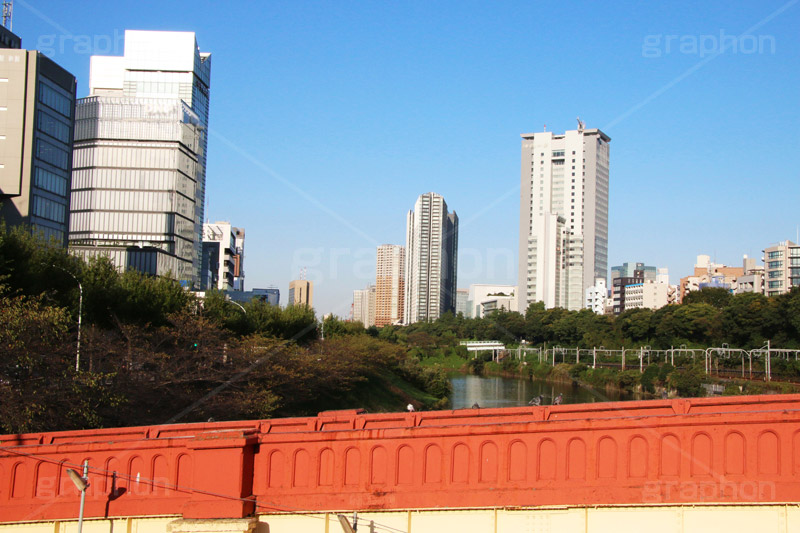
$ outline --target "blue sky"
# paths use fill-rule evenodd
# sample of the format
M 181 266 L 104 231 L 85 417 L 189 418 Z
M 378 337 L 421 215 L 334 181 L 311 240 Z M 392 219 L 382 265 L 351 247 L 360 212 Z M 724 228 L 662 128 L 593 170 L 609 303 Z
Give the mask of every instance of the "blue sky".
M 90 54 L 121 54 L 124 29 L 195 31 L 201 50 L 213 53 L 206 215 L 209 220 L 227 220 L 246 229 L 246 287 L 279 286 L 285 301 L 289 283 L 304 266 L 315 283 L 315 306 L 320 313 L 348 314 L 353 291 L 374 279 L 375 245 L 405 242 L 405 216 L 421 192 L 438 191 L 461 219 L 459 283 L 516 283 L 520 167 L 520 132 L 575 129 L 577 116 L 611 136 L 609 266 L 632 260 L 669 267 L 672 283 L 690 272 L 697 254 L 708 254 L 723 264 L 740 265 L 743 253 L 758 257 L 768 243 L 795 238 L 799 223 L 800 188 L 798 139 L 800 70 L 800 4 L 798 0 L 749 2 L 473 2 L 183 2 L 15 1 L 13 27 L 26 48 L 47 48 L 54 59 L 78 77 L 79 97 L 87 94 Z

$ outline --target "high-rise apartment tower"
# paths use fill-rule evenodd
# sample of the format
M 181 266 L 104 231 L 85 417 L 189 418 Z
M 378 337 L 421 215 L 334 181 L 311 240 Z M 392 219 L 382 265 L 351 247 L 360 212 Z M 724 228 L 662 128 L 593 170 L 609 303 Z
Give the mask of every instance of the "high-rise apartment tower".
M 405 288 L 405 248 L 400 245 L 391 245 L 387 244 L 378 246 L 377 250 L 376 279 L 375 325 L 381 327 L 402 322 L 404 314 Z
M 522 134 L 519 251 L 519 310 L 524 313 L 530 303 L 541 301 L 548 308 L 561 307 L 577 311 L 583 307 L 586 288 L 593 286 L 597 277 L 607 279 L 609 158 L 609 137 L 597 129 L 585 129 L 580 120 L 578 129 L 559 135 L 549 132 Z
M 448 213 L 446 204 L 442 196 L 432 192 L 423 194 L 417 199 L 414 209 L 407 214 L 407 232 L 405 286 L 406 296 L 405 300 L 404 323 L 409 324 L 421 321 L 434 321 L 443 313 L 448 311 L 455 312 L 457 289 L 458 218 L 455 212 Z

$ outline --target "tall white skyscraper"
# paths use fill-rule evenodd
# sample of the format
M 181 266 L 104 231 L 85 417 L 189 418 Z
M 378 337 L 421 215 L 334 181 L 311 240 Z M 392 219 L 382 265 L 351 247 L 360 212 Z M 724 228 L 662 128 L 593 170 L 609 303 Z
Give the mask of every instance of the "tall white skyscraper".
M 404 323 L 409 324 L 421 321 L 433 321 L 446 311 L 455 312 L 457 289 L 458 218 L 455 212 L 448 213 L 446 204 L 442 196 L 432 192 L 423 194 L 417 199 L 414 209 L 407 214 L 407 226 L 405 285 L 406 295 L 405 300 Z
M 71 249 L 83 256 L 109 255 L 119 269 L 132 268 L 155 275 L 171 274 L 187 284 L 197 285 L 200 279 L 211 55 L 199 52 L 193 32 L 126 31 L 124 56 L 91 56 L 90 96 L 77 102 L 73 167 L 72 208 L 69 242 Z
M 583 308 L 586 289 L 594 285 L 596 278 L 607 279 L 609 162 L 609 137 L 597 129 L 586 129 L 580 120 L 578 129 L 559 135 L 548 132 L 522 134 L 520 223 L 519 238 L 519 310 L 524 313 L 530 303 L 542 301 L 547 308 L 558 307 L 577 310 Z

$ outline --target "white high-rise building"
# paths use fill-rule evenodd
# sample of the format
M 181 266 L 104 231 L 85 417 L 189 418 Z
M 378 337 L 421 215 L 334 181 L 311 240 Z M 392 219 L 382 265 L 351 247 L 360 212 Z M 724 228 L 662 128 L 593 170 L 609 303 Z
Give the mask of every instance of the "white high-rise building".
M 200 280 L 210 76 L 210 54 L 199 52 L 193 32 L 125 31 L 124 56 L 91 56 L 89 97 L 77 101 L 69 243 L 71 249 L 82 256 L 108 255 L 119 269 L 132 268 L 155 275 L 170 274 L 188 284 L 197 286 Z
M 607 279 L 609 162 L 609 137 L 597 129 L 586 129 L 579 120 L 579 129 L 558 135 L 551 132 L 522 134 L 520 225 L 519 238 L 519 310 L 524 313 L 530 303 L 541 301 L 548 308 L 561 307 L 578 311 L 584 306 L 585 290 L 595 284 L 596 278 Z
M 457 293 L 456 278 L 457 274 L 458 218 L 455 212 L 448 213 L 446 204 L 442 196 L 432 192 L 423 194 L 417 199 L 414 209 L 407 214 L 407 234 L 405 280 L 406 299 L 405 297 L 404 323 L 409 324 L 421 321 L 434 321 L 443 313 L 449 311 L 455 313 Z
M 354 290 L 353 295 L 353 320 L 362 323 L 365 327 L 369 327 L 375 325 L 376 311 L 376 287 L 370 284 L 367 288 Z

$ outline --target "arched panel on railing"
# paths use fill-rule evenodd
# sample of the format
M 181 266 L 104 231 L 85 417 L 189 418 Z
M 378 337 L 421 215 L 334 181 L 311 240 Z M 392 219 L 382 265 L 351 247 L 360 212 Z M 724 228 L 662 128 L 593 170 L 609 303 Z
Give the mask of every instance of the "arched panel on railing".
M 193 465 L 192 458 L 189 454 L 184 453 L 179 455 L 176 462 L 175 479 L 179 491 L 186 491 L 188 487 L 192 487 L 194 479 Z
M 712 475 L 713 471 L 713 445 L 711 437 L 706 432 L 699 432 L 694 434 L 692 440 L 690 472 L 693 477 L 703 477 Z
M 146 476 L 147 471 L 145 467 L 145 463 L 142 457 L 138 455 L 135 455 L 128 460 L 127 477 L 125 487 L 128 491 L 129 494 L 140 496 L 147 492 L 146 486 L 147 488 Z
M 540 441 L 538 445 L 537 462 L 537 480 L 552 480 L 556 479 L 557 467 L 557 448 L 555 442 L 551 439 L 547 438 Z
M 779 439 L 777 434 L 770 429 L 761 433 L 758 437 L 757 446 L 758 470 L 758 474 L 775 475 L 780 473 L 780 452 Z
M 23 498 L 29 496 L 30 491 L 29 486 L 29 480 L 28 465 L 21 461 L 19 461 L 12 466 L 11 475 L 10 494 L 12 499 L 17 498 Z
M 424 463 L 423 465 L 424 471 L 423 480 L 425 484 L 438 484 L 442 482 L 442 450 L 437 444 L 430 444 L 425 449 Z
M 335 467 L 335 454 L 331 449 L 326 447 L 321 450 L 319 454 L 318 485 L 324 487 L 330 487 L 334 485 Z
M 398 486 L 411 486 L 414 482 L 415 462 L 413 449 L 407 445 L 401 445 L 398 449 L 397 453 L 396 476 L 396 482 Z
M 268 481 L 267 485 L 271 488 L 281 488 L 286 486 L 285 472 L 286 468 L 286 458 L 283 452 L 279 450 L 275 450 L 270 453 L 269 458 Z
M 357 448 L 351 447 L 346 450 L 345 455 L 345 460 L 344 485 L 352 487 L 357 486 L 359 483 L 361 471 L 361 453 Z
M 103 489 L 105 493 L 109 494 L 123 486 L 121 483 L 120 474 L 124 472 L 121 461 L 116 456 L 111 456 L 106 459 L 104 468 L 105 470 L 104 485 Z M 66 473 L 66 468 L 63 468 L 60 484 L 60 489 L 62 494 L 67 493 L 72 493 L 77 494 L 77 490 L 72 483 Z M 62 463 L 69 463 L 65 459 Z
M 49 461 L 41 461 L 36 465 L 35 482 L 35 494 L 36 498 L 49 499 L 56 497 L 57 493 L 58 475 L 59 465 Z
M 528 452 L 526 444 L 520 440 L 515 440 L 509 444 L 508 459 L 508 471 L 507 480 L 514 482 L 522 482 L 528 480 Z
M 374 485 L 383 485 L 388 483 L 389 469 L 389 456 L 385 446 L 376 446 L 371 449 L 370 468 L 370 483 Z
M 662 436 L 660 440 L 659 475 L 663 477 L 676 477 L 680 476 L 682 459 L 684 455 L 681 445 L 680 439 L 675 435 L 670 433 Z
M 640 435 L 636 435 L 629 439 L 628 446 L 627 462 L 628 470 L 628 477 L 633 478 L 642 478 L 647 477 L 648 473 L 649 455 L 649 447 L 646 439 Z
M 453 446 L 451 456 L 451 467 L 450 482 L 456 484 L 465 484 L 469 482 L 470 463 L 471 464 L 469 447 L 461 441 Z
M 292 487 L 308 487 L 311 479 L 311 457 L 309 453 L 306 449 L 300 449 L 295 452 L 293 462 Z
M 800 476 L 800 430 L 794 432 L 792 440 L 792 449 L 793 465 L 792 474 L 795 476 Z M 0 499 L 2 496 L 0 494 Z M 0 479 L 2 479 L 1 475 Z
M 744 436 L 738 431 L 731 431 L 725 436 L 724 455 L 725 459 L 724 472 L 727 475 L 742 475 L 746 473 L 746 442 Z
M 586 445 L 583 439 L 577 437 L 570 439 L 567 445 L 567 462 L 566 467 L 568 480 L 586 480 L 586 464 L 587 460 L 586 455 Z
M 152 459 L 151 466 L 151 476 L 150 490 L 153 495 L 158 495 L 165 496 L 172 495 L 174 492 L 171 486 L 172 485 L 169 473 L 169 463 L 166 457 L 161 454 L 155 454 Z
M 618 476 L 618 445 L 616 439 L 610 436 L 604 436 L 599 439 L 597 447 L 596 469 L 597 473 L 597 478 L 602 479 L 616 479 Z
M 484 441 L 480 447 L 480 481 L 488 483 L 496 483 L 498 478 L 499 463 L 498 448 L 494 442 L 490 441 Z

